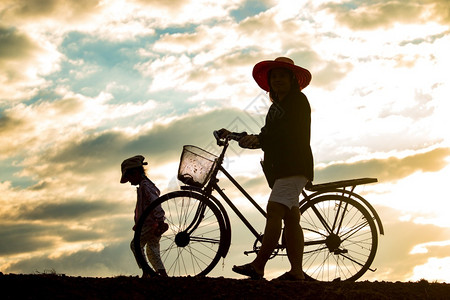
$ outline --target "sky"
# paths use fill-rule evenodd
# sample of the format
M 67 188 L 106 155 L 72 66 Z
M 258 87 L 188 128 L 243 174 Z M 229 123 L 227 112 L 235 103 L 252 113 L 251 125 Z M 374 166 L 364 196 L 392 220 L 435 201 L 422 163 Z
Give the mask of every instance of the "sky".
M 367 272 L 360 280 L 411 281 L 426 280 L 450 283 L 450 197 L 447 189 L 450 177 L 450 84 L 448 80 L 450 63 L 450 3 L 446 0 L 366 0 L 332 1 L 180 0 L 168 1 L 146 0 L 1 0 L 0 8 L 0 271 L 4 273 L 42 273 L 50 270 L 67 275 L 96 277 L 141 274 L 130 250 L 136 193 L 134 186 L 120 184 L 120 164 L 126 158 L 141 153 L 149 163 L 148 175 L 164 193 L 178 189 L 177 170 L 183 144 L 196 145 L 214 153 L 219 152 L 211 131 L 222 128 L 258 134 L 270 103 L 267 96 L 252 79 L 251 72 L 257 62 L 286 55 L 313 74 L 311 84 L 303 90 L 312 107 L 312 130 L 311 143 L 315 164 L 315 183 L 363 177 L 378 177 L 378 183 L 357 187 L 357 191 L 373 205 L 381 217 L 386 235 L 380 235 L 377 255 L 372 266 L 377 272 Z M 242 150 L 234 144 L 228 153 L 226 167 L 264 208 L 270 192 L 259 166 L 263 153 L 259 150 Z M 254 239 L 236 217 L 232 216 L 232 246 L 227 256 L 209 275 L 240 278 L 230 270 L 233 265 L 250 261 L 242 252 L 251 249 Z M 254 218 L 257 230 L 263 231 L 264 221 L 231 189 L 228 194 L 249 218 Z M 269 261 L 265 274 L 269 279 L 285 271 L 276 263 Z

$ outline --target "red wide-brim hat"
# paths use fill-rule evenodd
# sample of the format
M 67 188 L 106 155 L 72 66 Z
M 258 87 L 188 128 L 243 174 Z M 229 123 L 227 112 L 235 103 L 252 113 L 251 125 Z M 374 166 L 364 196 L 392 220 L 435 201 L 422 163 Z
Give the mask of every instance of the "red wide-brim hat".
M 270 89 L 268 78 L 268 72 L 273 69 L 278 68 L 285 68 L 291 70 L 297 78 L 300 89 L 301 90 L 308 86 L 310 82 L 312 77 L 310 72 L 306 69 L 299 66 L 295 65 L 293 60 L 289 58 L 285 57 L 279 57 L 274 60 L 270 60 L 262 61 L 258 63 L 254 66 L 252 75 L 255 80 L 260 87 L 269 93 Z

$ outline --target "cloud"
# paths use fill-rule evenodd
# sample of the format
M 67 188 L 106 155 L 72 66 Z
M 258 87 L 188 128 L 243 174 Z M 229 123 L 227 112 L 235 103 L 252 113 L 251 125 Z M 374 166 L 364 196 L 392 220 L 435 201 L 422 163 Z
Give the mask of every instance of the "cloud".
M 430 3 L 430 5 L 433 5 L 433 15 L 429 18 L 432 19 L 434 14 L 434 16 L 436 16 L 439 21 L 444 24 L 450 24 L 450 14 L 448 13 L 450 9 L 450 4 L 448 1 L 444 0 L 430 0 L 425 3 Z
M 159 165 L 171 161 L 178 160 L 183 145 L 192 144 L 206 147 L 215 143 L 212 131 L 226 126 L 239 116 L 244 119 L 249 117 L 244 112 L 236 110 L 213 110 L 208 112 L 199 114 L 195 113 L 179 118 L 167 124 L 155 124 L 149 129 L 142 130 L 136 135 L 131 135 L 118 131 L 107 131 L 86 136 L 80 140 L 65 144 L 56 151 L 52 150 L 47 151 L 43 156 L 47 158 L 47 166 L 38 168 L 29 167 L 43 176 L 49 176 L 55 168 L 59 170 L 67 170 L 82 174 L 93 172 L 101 168 L 116 168 L 124 158 L 140 153 L 149 157 L 150 161 L 157 161 Z
M 237 22 L 239 22 L 243 20 L 247 17 L 255 15 L 267 9 L 272 5 L 273 5 L 273 1 L 269 0 L 269 1 L 247 0 L 243 1 L 242 0 L 241 6 L 235 9 L 230 11 L 230 15 L 234 17 L 235 18 Z
M 316 86 L 322 87 L 328 90 L 334 90 L 339 81 L 340 81 L 353 69 L 353 65 L 348 62 L 343 62 L 339 63 L 334 61 L 326 62 L 326 65 L 321 69 L 314 72 L 312 83 L 315 87 Z
M 335 15 L 337 21 L 341 24 L 355 30 L 374 30 L 378 28 L 390 28 L 396 23 L 404 23 L 409 24 L 421 22 L 424 23 L 434 20 L 439 21 L 445 24 L 449 22 L 448 14 L 445 14 L 446 10 L 448 13 L 449 4 L 447 0 L 433 1 L 404 1 L 381 0 L 364 3 L 360 2 L 356 5 L 351 1 L 337 4 L 335 3 L 327 3 L 321 7 Z
M 24 220 L 51 220 L 82 221 L 85 219 L 108 214 L 112 215 L 120 213 L 124 211 L 124 207 L 123 203 L 117 202 L 107 202 L 99 200 L 97 201 L 88 201 L 85 199 L 65 199 L 64 202 L 59 201 L 58 203 L 46 202 L 35 204 L 28 203 L 24 205 L 19 206 L 16 211 L 20 213 L 14 217 Z
M 65 225 L 52 223 L 48 224 L 25 223 L 21 220 L 19 224 L 2 222 L 1 224 L 0 235 L 4 241 L 0 246 L 0 256 L 15 254 L 15 255 L 23 253 L 44 251 L 57 248 L 63 243 L 73 243 L 87 241 L 92 242 L 105 239 L 105 232 L 91 228 L 87 229 L 80 229 L 70 228 L 71 221 L 67 219 Z M 113 232 L 108 235 L 112 239 Z
M 7 65 L 7 60 L 12 59 L 21 59 L 26 58 L 33 55 L 41 50 L 38 45 L 33 42 L 29 37 L 24 34 L 17 31 L 11 28 L 0 27 L 0 50 L 1 66 L 4 67 Z
M 398 221 L 400 212 L 387 207 L 383 207 L 377 206 L 376 208 L 382 219 L 385 230 L 385 236 L 379 236 L 379 243 L 375 260 L 372 266 L 378 270 L 374 273 L 369 273 L 363 277 L 369 280 L 386 280 L 393 281 L 400 280 L 411 277 L 414 271 L 414 266 L 425 264 L 430 256 L 443 257 L 448 257 L 448 250 L 446 254 L 445 252 L 449 247 L 441 247 L 437 246 L 433 247 L 428 246 L 428 249 L 434 253 L 411 253 L 412 250 L 419 245 L 427 245 L 432 242 L 443 241 L 447 240 L 449 235 L 449 230 L 438 226 L 418 224 L 411 221 Z
M 446 241 L 435 241 L 419 244 L 414 247 L 411 251 L 411 254 L 415 254 L 428 253 L 432 255 L 434 257 L 438 257 L 440 258 L 447 257 L 450 252 L 450 241 L 448 240 Z
M 435 109 L 433 106 L 432 95 L 416 90 L 414 93 L 414 101 L 410 101 L 411 105 L 407 106 L 403 105 L 401 109 L 397 109 L 392 107 L 386 107 L 379 115 L 380 118 L 388 118 L 391 116 L 401 116 L 405 118 L 408 118 L 416 122 L 419 120 L 432 116 Z
M 210 20 L 225 20 L 229 19 L 229 11 L 238 7 L 239 0 L 237 1 L 213 2 L 206 0 L 199 0 L 181 1 L 179 0 L 167 2 L 163 1 L 147 0 L 136 0 L 136 3 L 139 4 L 140 9 L 146 11 L 146 14 L 155 19 L 155 26 L 159 27 L 168 26 L 176 26 L 188 24 L 196 24 L 205 23 Z
M 109 172 L 117 172 L 122 160 L 133 155 L 142 154 L 147 157 L 151 165 L 164 165 L 178 160 L 184 144 L 193 144 L 202 147 L 214 146 L 212 131 L 227 126 L 237 130 L 252 132 L 259 129 L 250 115 L 241 110 L 231 109 L 222 109 L 206 111 L 198 110 L 175 118 L 168 116 L 155 121 L 147 119 L 153 107 L 152 103 L 122 104 L 118 105 L 108 104 L 105 97 L 87 98 L 75 95 L 52 102 L 42 102 L 29 106 L 19 105 L 4 112 L 0 119 L 0 135 L 2 155 L 12 158 L 15 173 L 9 178 L 15 186 L 17 182 L 23 182 L 23 178 L 33 178 L 33 184 L 29 186 L 30 192 L 43 193 L 50 189 L 55 191 L 66 188 L 74 192 L 64 194 L 66 198 L 73 196 L 73 200 L 81 196 L 71 185 L 90 186 L 95 190 L 95 184 L 88 182 L 98 174 L 109 174 L 105 176 L 120 176 Z M 127 119 L 132 116 L 136 119 L 143 117 L 144 124 L 127 124 L 123 127 L 100 130 L 93 130 L 99 126 L 106 126 L 113 119 L 117 125 L 121 118 Z M 10 136 L 16 136 L 11 142 Z M 35 197 L 30 195 L 29 199 Z M 44 198 L 48 201 L 48 196 Z
M 12 254 L 31 252 L 43 249 L 47 249 L 56 246 L 56 240 L 50 240 L 44 237 L 44 234 L 47 233 L 51 226 L 36 224 L 6 224 L 2 222 L 0 229 L 0 235 L 3 241 L 0 245 L 0 256 Z
M 429 43 L 433 44 L 434 42 L 443 38 L 449 35 L 450 34 L 450 30 L 448 30 L 437 34 L 435 34 L 424 37 L 416 38 L 412 40 L 406 40 L 399 43 L 400 46 L 405 46 L 409 44 L 418 45 L 425 43 Z
M 273 10 L 269 10 L 249 17 L 240 22 L 238 26 L 239 32 L 247 35 L 250 37 L 263 36 L 267 37 L 269 34 L 277 29 L 277 24 L 274 18 L 275 14 Z
M 430 257 L 425 264 L 421 265 L 415 266 L 414 271 L 414 275 L 407 279 L 410 281 L 418 281 L 422 280 L 426 278 L 431 281 L 436 282 L 441 282 L 445 283 L 448 282 L 449 274 L 448 270 L 450 269 L 450 257 L 447 257 L 442 258 Z
M 251 78 L 251 70 L 254 64 L 260 59 L 255 52 L 246 48 L 254 46 L 253 40 L 249 39 L 244 33 L 240 33 L 234 24 L 228 23 L 211 26 L 198 26 L 194 32 L 184 33 L 164 34 L 159 40 L 154 43 L 150 59 L 135 66 L 144 76 L 151 77 L 152 81 L 149 90 L 153 92 L 171 89 L 186 91 L 197 94 L 196 99 L 200 100 L 209 99 L 229 99 L 235 96 L 237 90 L 241 89 L 241 85 L 250 85 L 256 87 Z M 242 38 L 242 43 L 235 43 Z M 232 85 L 233 89 L 225 88 Z
M 18 128 L 19 128 L 25 123 L 23 120 L 15 119 L 12 117 L 1 113 L 0 118 L 0 133 L 6 135 L 8 135 L 8 133 L 12 132 Z
M 21 0 L 17 1 L 11 0 L 5 0 L 0 8 L 1 9 L 5 21 L 11 21 L 13 20 L 18 23 L 33 22 L 50 18 L 55 21 L 64 22 L 82 22 L 87 20 L 85 18 L 99 11 L 101 5 L 99 5 L 101 1 L 81 0 Z
M 251 76 L 251 71 L 254 65 L 261 60 L 274 59 L 279 56 L 289 56 L 300 65 L 311 69 L 314 74 L 313 85 L 330 88 L 351 70 L 351 64 L 324 61 L 313 49 L 308 43 L 314 38 L 309 31 L 302 29 L 307 21 L 300 19 L 284 19 L 277 16 L 278 10 L 274 8 L 254 16 L 248 17 L 238 24 L 228 21 L 217 24 L 200 25 L 187 32 L 164 33 L 154 44 L 151 50 L 144 49 L 140 52 L 150 58 L 146 61 L 136 64 L 135 68 L 139 70 L 143 75 L 151 78 L 150 92 L 156 92 L 173 88 L 190 92 L 196 93 L 195 100 L 214 99 L 237 99 L 236 94 L 248 92 L 248 86 L 253 86 L 258 90 Z M 233 89 L 225 88 L 232 85 Z
M 408 176 L 416 172 L 436 172 L 445 167 L 448 163 L 445 159 L 450 156 L 450 148 L 437 148 L 426 152 L 418 153 L 401 158 L 395 157 L 391 157 L 384 159 L 373 159 L 351 163 L 334 163 L 316 170 L 316 177 L 318 181 L 332 181 L 342 179 L 347 179 L 363 177 L 373 177 L 377 178 L 382 182 L 396 181 Z
M 106 126 L 112 119 L 116 125 L 122 119 L 135 115 L 137 120 L 144 117 L 149 118 L 148 112 L 155 108 L 155 102 L 150 100 L 145 102 L 111 104 L 112 96 L 107 93 L 102 93 L 93 98 L 73 93 L 61 88 L 60 93 L 66 93 L 62 97 L 58 95 L 56 100 L 42 100 L 28 105 L 18 104 L 4 111 L 0 116 L 0 144 L 1 156 L 19 156 L 26 153 L 30 156 L 32 151 L 40 152 L 51 146 L 54 150 L 66 141 L 72 141 L 100 126 Z M 14 136 L 13 141 L 8 137 Z
M 19 273 L 43 273 L 49 270 L 54 270 L 59 274 L 65 274 L 71 276 L 86 276 L 109 277 L 116 275 L 122 275 L 137 274 L 141 275 L 129 246 L 133 235 L 128 235 L 125 241 L 111 243 L 102 248 L 84 249 L 75 252 L 67 253 L 57 257 L 49 255 L 38 255 L 22 259 L 9 264 L 7 268 L 2 269 L 3 272 Z
M 199 24 L 218 19 L 226 20 L 230 19 L 229 12 L 239 6 L 238 1 L 229 2 L 189 1 L 154 1 L 144 0 L 128 1 L 114 0 L 110 1 L 70 0 L 37 0 L 23 1 L 5 0 L 0 5 L 0 11 L 3 23 L 15 24 L 22 28 L 33 28 L 38 21 L 42 30 L 34 30 L 34 33 L 50 32 L 53 37 L 62 37 L 68 32 L 75 31 L 88 32 L 100 39 L 117 40 L 123 41 L 133 39 L 138 36 L 154 35 L 156 29 L 163 29 L 173 26 L 181 27 L 187 24 Z M 46 38 L 45 33 L 41 37 Z
M 60 56 L 50 49 L 43 48 L 39 44 L 24 33 L 10 27 L 5 27 L 0 25 L 0 105 L 5 105 L 8 101 L 12 100 L 16 101 L 33 96 L 37 91 L 37 86 L 45 86 L 46 82 L 40 75 L 47 73 L 53 69 L 53 64 Z
M 4 111 L 1 117 L 0 128 L 1 135 L 0 135 L 2 155 L 9 155 L 13 154 L 20 155 L 22 151 L 26 151 L 36 146 L 45 147 L 46 141 L 51 143 L 56 138 L 54 134 L 61 130 L 70 128 L 73 124 L 63 122 L 69 116 L 73 117 L 80 112 L 82 103 L 81 99 L 71 98 L 67 98 L 52 103 L 48 102 L 41 102 L 33 105 L 27 106 L 20 104 Z M 10 140 L 8 136 L 14 136 L 15 140 Z M 66 130 L 65 135 L 69 134 L 69 130 Z
M 16 264 L 24 267 L 19 272 L 32 272 L 36 269 L 43 268 L 49 268 L 53 266 L 45 265 L 41 266 L 36 260 L 49 261 L 56 263 L 69 263 L 72 256 L 89 258 L 89 253 L 108 252 L 107 248 L 114 248 L 118 243 L 128 245 L 133 235 L 131 228 L 133 223 L 132 218 L 132 207 L 125 207 L 113 202 L 109 202 L 110 208 L 106 208 L 106 202 L 87 204 L 80 203 L 74 206 L 68 203 L 57 205 L 43 203 L 36 205 L 34 210 L 31 206 L 26 210 L 27 217 L 33 220 L 27 220 L 18 216 L 9 221 L 2 218 L 0 229 L 0 235 L 4 241 L 0 246 L 0 267 L 4 272 L 7 268 L 13 272 L 17 271 Z M 87 211 L 88 208 L 101 206 L 106 209 L 102 211 L 94 208 L 94 211 Z M 77 268 L 86 268 L 81 265 L 64 269 L 69 272 Z M 108 257 L 111 261 L 115 261 L 120 254 Z M 78 210 L 74 213 L 67 211 L 71 206 Z M 27 261 L 32 261 L 35 269 L 29 269 L 33 264 L 28 265 Z M 59 218 L 56 213 L 63 213 Z M 129 214 L 123 214 L 125 210 Z M 121 253 L 126 254 L 127 250 Z M 106 276 L 107 272 L 102 274 Z

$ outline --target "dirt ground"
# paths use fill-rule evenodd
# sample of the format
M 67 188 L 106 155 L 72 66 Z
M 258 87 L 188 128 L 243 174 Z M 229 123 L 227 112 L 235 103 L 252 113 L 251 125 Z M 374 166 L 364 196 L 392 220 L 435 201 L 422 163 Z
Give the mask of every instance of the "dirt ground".
M 222 278 L 173 277 L 167 279 L 157 278 L 145 279 L 122 276 L 110 278 L 96 278 L 74 277 L 56 274 L 19 275 L 15 274 L 0 274 L 1 299 L 166 299 L 278 299 L 398 299 L 450 299 L 450 284 L 442 283 L 430 283 L 424 280 L 417 282 L 337 282 L 333 283 L 313 282 L 279 282 L 262 280 L 258 281 L 246 279 L 241 280 Z

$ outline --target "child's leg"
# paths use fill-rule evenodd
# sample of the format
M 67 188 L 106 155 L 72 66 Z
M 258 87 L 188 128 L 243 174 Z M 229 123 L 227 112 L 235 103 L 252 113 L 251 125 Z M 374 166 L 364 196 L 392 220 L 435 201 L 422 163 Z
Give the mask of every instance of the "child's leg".
M 146 248 L 147 256 L 154 269 L 158 271 L 159 274 L 163 276 L 167 276 L 163 263 L 160 256 L 160 244 L 159 244 L 161 236 L 149 235 L 147 241 L 147 246 Z
M 130 244 L 130 247 L 133 253 L 137 263 L 140 269 L 142 269 L 142 267 L 140 263 L 137 258 L 136 254 L 136 250 L 134 244 L 134 237 Z M 143 248 L 145 244 L 143 246 L 142 240 L 140 243 L 141 245 L 140 250 L 142 253 L 143 256 L 144 254 Z
M 152 234 L 150 229 L 144 227 L 141 235 L 140 242 L 140 246 L 139 250 L 141 251 L 143 257 L 145 258 L 144 248 L 150 235 Z M 137 258 L 134 239 L 133 239 L 130 244 L 130 247 L 133 253 L 139 268 L 142 269 L 142 266 Z M 148 274 L 147 275 L 144 271 L 143 277 L 146 277 Z

